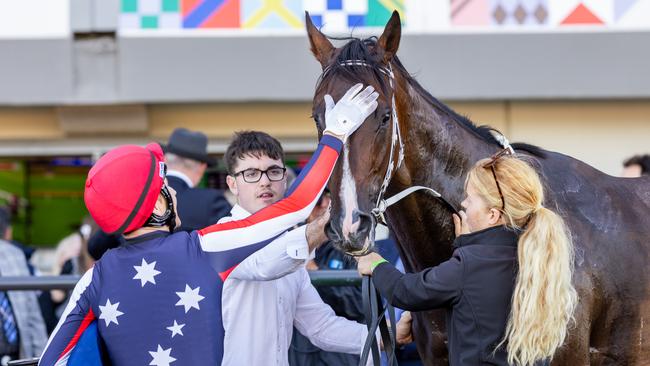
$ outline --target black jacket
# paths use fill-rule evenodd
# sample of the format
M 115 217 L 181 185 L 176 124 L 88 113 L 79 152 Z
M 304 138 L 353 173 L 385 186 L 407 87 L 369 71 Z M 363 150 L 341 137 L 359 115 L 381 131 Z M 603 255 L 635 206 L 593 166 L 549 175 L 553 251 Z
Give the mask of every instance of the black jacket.
M 517 248 L 518 234 L 501 225 L 458 237 L 454 243 L 455 250 L 451 259 L 437 266 L 418 273 L 402 274 L 388 263 L 381 264 L 374 269 L 373 278 L 376 287 L 393 305 L 406 310 L 418 311 L 444 308 L 448 311 L 446 316 L 450 365 L 508 365 L 506 353 L 503 346 L 493 354 L 495 347 L 502 340 L 511 306 L 511 301 L 517 270 Z
M 205 227 L 216 224 L 219 219 L 229 214 L 231 207 L 221 191 L 215 189 L 197 188 L 191 188 L 180 178 L 168 175 L 167 179 L 170 186 L 175 190 L 178 204 L 177 211 L 181 220 L 181 226 L 175 230 L 191 231 L 205 228 Z

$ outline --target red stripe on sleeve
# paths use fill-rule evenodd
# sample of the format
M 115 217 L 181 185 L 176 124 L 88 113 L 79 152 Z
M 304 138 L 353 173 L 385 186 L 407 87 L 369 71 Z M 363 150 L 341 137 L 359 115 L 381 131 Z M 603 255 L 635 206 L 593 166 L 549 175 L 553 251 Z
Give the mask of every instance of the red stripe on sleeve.
M 331 171 L 338 158 L 338 151 L 324 144 L 318 159 L 303 181 L 290 196 L 242 220 L 232 221 L 220 224 L 216 224 L 203 229 L 199 230 L 199 235 L 203 236 L 210 233 L 248 227 L 288 213 L 299 211 L 311 203 L 317 196 L 329 178 L 329 174 L 322 174 L 323 171 Z
M 88 313 L 82 321 L 80 326 L 72 338 L 69 343 L 60 355 L 59 360 L 71 350 L 71 349 L 75 347 L 80 337 L 90 324 L 95 318 L 95 317 L 93 312 L 91 308 Z

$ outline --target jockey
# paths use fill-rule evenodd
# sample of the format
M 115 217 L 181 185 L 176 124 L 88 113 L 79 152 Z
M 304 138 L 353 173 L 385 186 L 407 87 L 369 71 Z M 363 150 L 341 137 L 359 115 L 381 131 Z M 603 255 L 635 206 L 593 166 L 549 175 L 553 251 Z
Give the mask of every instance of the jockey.
M 333 169 L 344 142 L 376 108 L 377 93 L 370 86 L 363 90 L 360 83 L 350 89 L 326 116 L 326 129 L 311 160 L 285 198 L 244 219 L 215 225 L 193 232 L 172 232 L 181 223 L 177 215 L 175 191 L 166 184 L 166 167 L 161 146 L 152 143 L 144 147 L 122 146 L 110 151 L 100 159 L 90 171 L 86 183 L 84 200 L 91 215 L 104 232 L 124 235 L 121 246 L 108 252 L 80 279 L 58 324 L 51 336 L 39 364 L 47 366 L 102 365 L 100 358 L 114 365 L 198 365 L 220 365 L 223 357 L 224 332 L 221 309 L 223 284 L 236 266 L 249 256 L 304 240 L 305 231 L 285 231 L 307 218 L 319 197 Z M 273 279 L 287 273 L 267 274 L 259 280 Z

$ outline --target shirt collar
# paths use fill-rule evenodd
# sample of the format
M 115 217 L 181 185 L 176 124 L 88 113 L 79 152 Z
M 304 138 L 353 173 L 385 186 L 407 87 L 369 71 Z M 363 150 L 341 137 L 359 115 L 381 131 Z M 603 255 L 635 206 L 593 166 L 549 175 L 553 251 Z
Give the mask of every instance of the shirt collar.
M 235 204 L 231 210 L 230 215 L 231 213 L 231 218 L 234 220 L 240 220 L 245 218 L 251 215 L 249 212 L 239 205 Z
M 118 240 L 120 241 L 120 246 L 135 244 L 151 240 L 155 238 L 161 237 L 165 237 L 171 235 L 170 231 L 162 230 L 156 230 L 151 232 L 128 239 L 121 235 Z
M 190 188 L 194 188 L 194 185 L 189 177 L 183 173 L 179 171 L 172 170 L 168 170 L 167 172 L 167 176 L 170 176 L 178 178 L 184 181 Z
M 482 244 L 495 245 L 516 246 L 519 238 L 519 233 L 514 230 L 509 228 L 504 225 L 491 227 L 482 230 L 467 234 L 461 235 L 456 238 L 453 245 L 455 248 L 472 245 Z

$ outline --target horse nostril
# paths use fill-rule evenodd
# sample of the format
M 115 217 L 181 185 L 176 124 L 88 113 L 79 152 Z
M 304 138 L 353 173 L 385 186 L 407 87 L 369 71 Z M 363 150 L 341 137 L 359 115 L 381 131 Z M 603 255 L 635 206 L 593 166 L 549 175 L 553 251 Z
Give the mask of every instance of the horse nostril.
M 358 213 L 357 211 L 359 224 L 355 237 L 359 240 L 365 240 L 366 236 L 367 238 L 374 227 L 374 220 L 373 216 L 367 213 L 359 211 Z
M 329 240 L 334 242 L 338 242 L 342 241 L 341 236 L 337 230 L 335 229 L 332 221 L 329 221 L 325 226 L 325 233 Z

